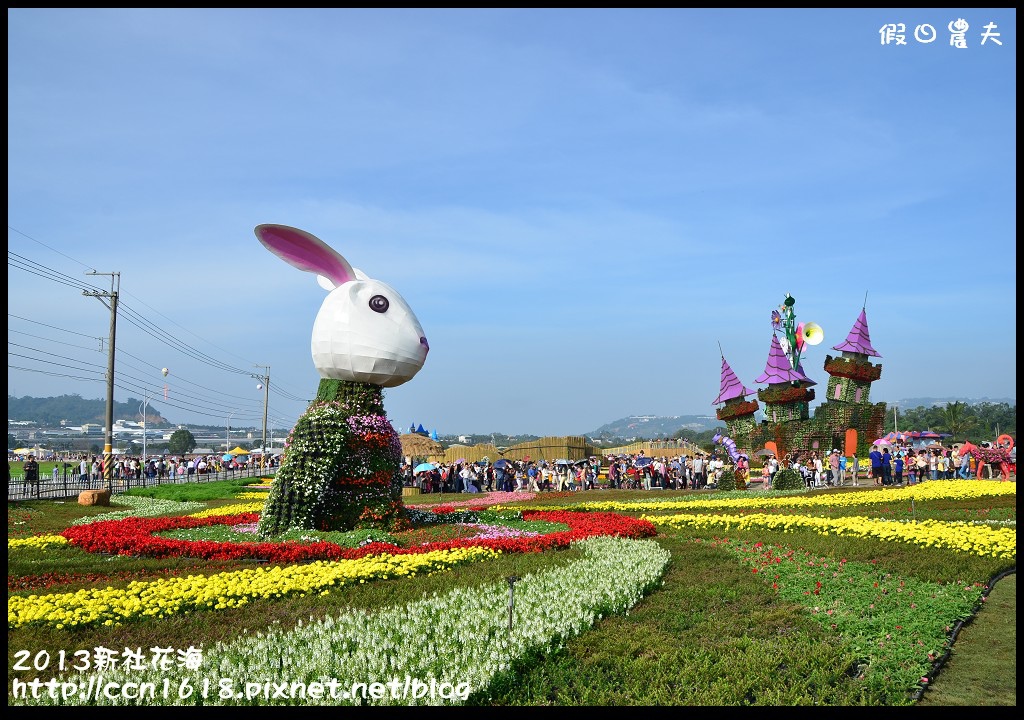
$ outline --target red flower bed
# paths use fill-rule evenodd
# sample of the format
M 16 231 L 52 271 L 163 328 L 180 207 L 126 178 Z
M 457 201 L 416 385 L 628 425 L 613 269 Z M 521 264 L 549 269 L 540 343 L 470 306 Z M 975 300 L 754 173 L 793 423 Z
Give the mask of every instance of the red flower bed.
M 371 543 L 359 548 L 347 548 L 328 542 L 301 544 L 293 541 L 277 542 L 237 542 L 190 541 L 155 537 L 155 533 L 221 524 L 230 525 L 257 522 L 258 513 L 204 517 L 127 518 L 71 527 L 61 533 L 69 542 L 85 551 L 148 557 L 197 557 L 222 560 L 258 559 L 273 562 L 300 562 L 318 560 L 354 559 L 377 554 L 419 554 L 432 551 L 468 547 L 488 547 L 504 552 L 536 552 L 567 547 L 572 542 L 596 535 L 612 535 L 629 538 L 651 537 L 657 533 L 652 522 L 613 513 L 523 510 L 523 520 L 541 520 L 568 525 L 570 530 L 535 537 L 482 539 L 466 538 L 436 542 L 414 548 L 402 548 L 386 543 Z

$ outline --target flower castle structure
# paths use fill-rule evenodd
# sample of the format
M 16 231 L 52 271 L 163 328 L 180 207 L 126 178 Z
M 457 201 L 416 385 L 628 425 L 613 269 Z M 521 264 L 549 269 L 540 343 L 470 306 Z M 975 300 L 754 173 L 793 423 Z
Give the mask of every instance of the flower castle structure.
M 842 353 L 836 357 L 826 355 L 824 369 L 829 376 L 824 402 L 810 415 L 809 404 L 815 397 L 815 382 L 808 377 L 802 366 L 801 355 L 806 346 L 821 343 L 823 331 L 814 323 L 796 323 L 793 308 L 795 301 L 788 293 L 780 308 L 772 313 L 773 334 L 764 372 L 755 380 L 768 386 L 755 394 L 764 404 L 764 419 L 759 423 L 753 418 L 759 407 L 757 400 L 746 400 L 754 392 L 743 385 L 722 355 L 720 392 L 712 404 L 721 405 L 716 414 L 725 424 L 738 452 L 748 453 L 765 448 L 782 457 L 795 450 L 818 450 L 823 453 L 834 447 L 849 455 L 865 457 L 873 440 L 881 436 L 886 409 L 885 403 L 870 403 L 871 383 L 880 378 L 882 366 L 871 363 L 872 358 L 881 357 L 871 344 L 865 310 L 861 312 L 846 339 L 832 348 Z

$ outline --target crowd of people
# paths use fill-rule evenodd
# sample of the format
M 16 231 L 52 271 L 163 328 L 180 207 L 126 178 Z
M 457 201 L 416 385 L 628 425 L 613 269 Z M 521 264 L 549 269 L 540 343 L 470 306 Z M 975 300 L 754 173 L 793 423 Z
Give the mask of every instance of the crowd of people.
M 418 488 L 424 493 L 469 493 L 499 490 L 511 492 L 578 491 L 597 489 L 692 489 L 715 489 L 724 473 L 737 473 L 743 481 L 750 482 L 750 462 L 743 453 L 735 460 L 714 452 L 651 457 L 641 451 L 630 455 L 592 457 L 576 461 L 501 460 L 496 463 L 485 461 L 443 464 L 415 474 L 411 465 L 404 465 L 405 485 Z M 862 461 L 837 449 L 794 451 L 780 460 L 773 453 L 763 459 L 760 475 L 765 490 L 773 487 L 778 472 L 784 468 L 796 470 L 808 488 L 845 486 L 858 483 L 858 477 L 866 477 L 879 486 L 914 484 L 927 480 L 970 478 L 975 471 L 968 456 L 961 457 L 953 447 L 914 448 L 909 445 L 874 445 L 867 459 Z M 870 464 L 862 471 L 861 463 Z
M 955 479 L 969 479 L 972 474 L 971 457 L 966 454 L 961 456 L 951 447 L 920 448 L 916 450 L 912 447 L 900 445 L 892 449 L 886 445 L 880 447 L 876 445 L 872 447 L 870 454 L 871 474 L 875 484 L 884 486 L 908 484 L 913 485 L 926 480 Z
M 747 468 L 745 457 L 736 467 L 715 454 L 707 455 L 702 454 L 647 457 L 644 451 L 629 455 L 592 457 L 574 461 L 501 460 L 494 463 L 486 461 L 469 462 L 465 461 L 439 465 L 415 474 L 412 464 L 404 464 L 403 471 L 406 486 L 419 488 L 422 493 L 469 493 L 490 491 L 569 492 L 599 489 L 697 489 L 714 488 L 724 472 Z
M 265 464 L 261 466 L 261 456 L 251 454 L 226 460 L 220 455 L 197 455 L 152 457 L 147 461 L 140 457 L 119 455 L 113 456 L 111 470 L 112 479 L 125 481 L 146 479 L 159 480 L 181 476 L 205 475 L 230 470 L 260 467 L 273 468 L 279 464 L 281 456 L 268 456 Z M 77 459 L 69 458 L 63 462 L 65 476 L 73 476 L 83 482 L 97 482 L 105 477 L 103 456 L 82 454 Z M 39 469 L 34 454 L 29 454 L 23 465 L 23 478 L 26 485 L 39 483 Z M 52 470 L 54 480 L 58 480 L 61 475 L 59 464 L 55 464 Z
M 865 476 L 878 486 L 912 485 L 927 480 L 954 479 L 969 479 L 976 472 L 969 455 L 962 456 L 951 446 L 916 448 L 909 444 L 889 445 L 872 445 L 867 460 Z M 798 472 L 808 488 L 843 486 L 849 482 L 856 483 L 860 466 L 857 458 L 843 454 L 836 448 L 829 452 L 803 451 L 790 453 L 781 463 L 772 455 L 765 460 L 763 473 L 767 487 L 772 487 L 778 469 L 786 467 Z

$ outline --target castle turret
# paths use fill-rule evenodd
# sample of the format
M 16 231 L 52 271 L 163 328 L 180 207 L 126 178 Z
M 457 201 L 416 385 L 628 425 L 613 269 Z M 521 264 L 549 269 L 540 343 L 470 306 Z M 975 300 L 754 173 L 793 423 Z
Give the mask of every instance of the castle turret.
M 755 381 L 759 383 L 767 383 L 769 387 L 758 392 L 758 398 L 765 403 L 765 418 L 771 422 L 784 422 L 794 420 L 806 420 L 809 416 L 809 402 L 814 399 L 814 391 L 809 388 L 817 383 L 807 377 L 800 364 L 794 369 L 782 348 L 777 335 L 773 334 L 769 356 L 763 373 Z
M 712 403 L 716 405 L 724 402 L 724 406 L 716 411 L 717 418 L 726 422 L 731 436 L 743 436 L 748 435 L 754 424 L 753 415 L 759 408 L 757 400 L 747 401 L 746 397 L 754 392 L 743 385 L 729 365 L 723 355 L 722 360 L 720 391 L 718 396 Z
M 881 357 L 871 344 L 865 309 L 863 309 L 845 341 L 832 348 L 843 353 L 838 358 L 826 355 L 824 369 L 830 376 L 828 384 L 826 399 L 859 404 L 869 404 L 871 382 L 880 379 L 882 365 L 875 365 L 870 362 L 870 357 Z

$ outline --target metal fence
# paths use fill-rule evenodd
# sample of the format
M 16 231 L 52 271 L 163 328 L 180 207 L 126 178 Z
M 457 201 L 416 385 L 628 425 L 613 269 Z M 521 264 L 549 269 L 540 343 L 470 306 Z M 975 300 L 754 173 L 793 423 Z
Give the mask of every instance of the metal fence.
M 104 479 L 81 478 L 78 472 L 66 472 L 54 478 L 51 474 L 40 478 L 38 483 L 27 483 L 23 476 L 12 476 L 8 485 L 8 502 L 43 499 L 54 500 L 77 498 L 82 491 L 105 489 L 107 485 Z M 277 468 L 251 468 L 245 467 L 209 473 L 201 473 L 134 478 L 116 478 L 111 481 L 111 486 L 114 493 L 121 493 L 132 489 L 150 487 L 167 484 L 201 483 L 232 479 L 247 478 L 273 477 Z

